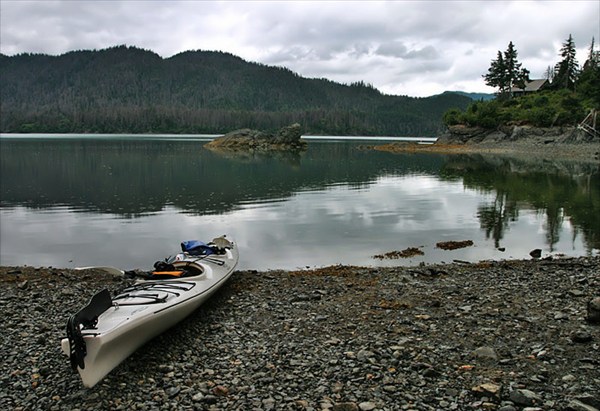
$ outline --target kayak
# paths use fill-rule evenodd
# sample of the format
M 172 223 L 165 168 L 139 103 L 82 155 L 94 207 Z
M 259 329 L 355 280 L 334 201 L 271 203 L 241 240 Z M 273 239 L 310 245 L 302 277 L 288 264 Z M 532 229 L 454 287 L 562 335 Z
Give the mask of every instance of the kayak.
M 155 270 L 146 273 L 134 272 L 121 272 L 125 275 L 135 275 L 139 277 L 132 286 L 128 287 L 113 298 L 106 288 L 93 296 L 89 303 L 67 321 L 67 337 L 62 339 L 61 344 L 62 351 L 70 357 L 72 369 L 79 373 L 84 386 L 93 387 L 123 361 L 145 343 L 168 329 L 189 315 L 221 287 L 232 274 L 238 262 L 239 256 L 237 248 L 234 243 L 221 236 L 206 244 L 194 240 L 182 243 L 182 252 L 162 261 L 155 263 Z

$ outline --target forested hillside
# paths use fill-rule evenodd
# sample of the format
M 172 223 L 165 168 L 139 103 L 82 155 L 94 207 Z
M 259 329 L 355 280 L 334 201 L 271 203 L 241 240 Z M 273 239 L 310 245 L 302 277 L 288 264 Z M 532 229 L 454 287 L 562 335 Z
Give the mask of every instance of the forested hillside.
M 591 42 L 585 63 L 580 67 L 576 59 L 576 49 L 574 39 L 570 35 L 563 44 L 558 55 L 563 59 L 547 69 L 547 77 L 541 88 L 526 92 L 526 85 L 530 81 L 528 69 L 524 68 L 517 58 L 517 51 L 511 40 L 505 53 L 498 51 L 497 58 L 492 60 L 488 73 L 483 76 L 487 84 L 498 89 L 497 98 L 487 101 L 474 101 L 464 112 L 458 109 L 452 109 L 444 114 L 444 121 L 448 126 L 464 125 L 492 130 L 498 129 L 500 126 L 527 125 L 538 127 L 575 126 L 579 124 L 589 115 L 590 119 L 595 119 L 595 112 L 600 110 L 600 51 L 596 48 L 594 38 Z M 598 132 L 592 126 L 587 132 L 594 135 Z
M 369 85 L 362 83 L 343 85 L 327 80 L 303 78 L 287 69 L 247 62 L 229 53 L 202 51 L 189 51 L 164 59 L 152 52 L 133 47 L 120 46 L 98 51 L 74 51 L 58 56 L 27 54 L 12 56 L 0 55 L 0 132 L 195 133 L 222 133 L 245 127 L 272 130 L 296 122 L 301 124 L 305 134 L 417 136 L 434 136 L 443 127 L 442 114 L 451 108 L 465 109 L 472 99 L 452 93 L 425 98 L 384 95 Z

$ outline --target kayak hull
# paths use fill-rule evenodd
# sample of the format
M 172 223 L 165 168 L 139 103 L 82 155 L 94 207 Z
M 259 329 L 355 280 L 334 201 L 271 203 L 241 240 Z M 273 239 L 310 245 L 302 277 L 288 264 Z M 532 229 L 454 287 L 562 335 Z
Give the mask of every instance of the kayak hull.
M 141 280 L 112 299 L 112 306 L 98 316 L 96 326 L 81 329 L 81 335 L 85 344 L 85 355 L 82 366 L 75 366 L 85 387 L 92 387 L 100 381 L 112 370 L 140 347 L 155 337 L 161 334 L 188 316 L 214 294 L 231 276 L 237 264 L 239 256 L 236 247 L 232 243 L 230 248 L 225 249 L 224 253 L 203 258 L 194 258 L 176 263 L 180 265 L 187 264 L 194 264 L 201 274 L 196 276 L 172 279 L 150 280 Z M 71 355 L 70 338 L 64 338 L 60 343 L 64 354 Z

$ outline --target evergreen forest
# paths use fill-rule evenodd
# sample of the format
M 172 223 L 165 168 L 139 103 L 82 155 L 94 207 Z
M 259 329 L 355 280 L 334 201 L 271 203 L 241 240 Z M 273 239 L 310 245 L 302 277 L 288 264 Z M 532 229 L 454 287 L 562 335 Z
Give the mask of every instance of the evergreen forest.
M 530 125 L 538 127 L 567 126 L 574 126 L 582 122 L 590 112 L 600 110 L 600 54 L 592 37 L 585 61 L 581 66 L 576 58 L 576 49 L 574 40 L 570 34 L 557 54 L 560 59 L 554 66 L 549 65 L 544 76 L 546 83 L 542 89 L 528 93 L 522 92 L 530 80 L 530 73 L 518 60 L 518 54 L 515 46 L 511 41 L 504 52 L 498 51 L 497 58 L 492 60 L 487 74 L 483 75 L 487 85 L 497 88 L 496 98 L 489 101 L 474 101 L 464 111 L 458 108 L 451 109 L 444 114 L 444 123 L 449 126 L 460 124 L 491 129 L 506 125 Z
M 154 52 L 134 47 L 118 46 L 107 49 L 74 51 L 58 56 L 39 54 L 0 55 L 0 133 L 128 133 L 221 134 L 240 128 L 252 128 L 270 131 L 298 122 L 304 134 L 344 135 L 435 136 L 443 129 L 443 115 L 450 109 L 465 109 L 472 100 L 463 94 L 447 93 L 425 98 L 385 95 L 370 85 L 360 82 L 347 85 L 324 79 L 303 78 L 289 69 L 248 62 L 229 53 L 209 51 L 187 51 L 168 58 L 162 58 Z

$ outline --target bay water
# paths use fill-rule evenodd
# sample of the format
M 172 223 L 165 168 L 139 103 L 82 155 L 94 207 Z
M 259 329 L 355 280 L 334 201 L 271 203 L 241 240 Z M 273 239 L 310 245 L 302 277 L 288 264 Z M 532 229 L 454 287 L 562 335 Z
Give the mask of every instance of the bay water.
M 150 269 L 154 262 L 177 252 L 181 241 L 195 239 L 204 241 L 226 234 L 237 243 L 240 251 L 240 269 L 303 269 L 337 264 L 371 266 L 528 258 L 532 249 L 542 249 L 542 257 L 596 255 L 600 252 L 600 175 L 598 165 L 475 155 L 394 154 L 372 150 L 369 145 L 384 143 L 386 139 L 308 137 L 308 150 L 302 154 L 274 153 L 269 155 L 216 153 L 202 147 L 214 136 L 46 135 L 1 135 L 0 144 L 0 265 L 18 265 L 68 267 L 107 265 L 127 269 Z M 380 259 L 373 256 L 414 247 L 424 254 L 402 259 Z M 472 240 L 473 246 L 447 251 L 436 246 L 439 242 Z

